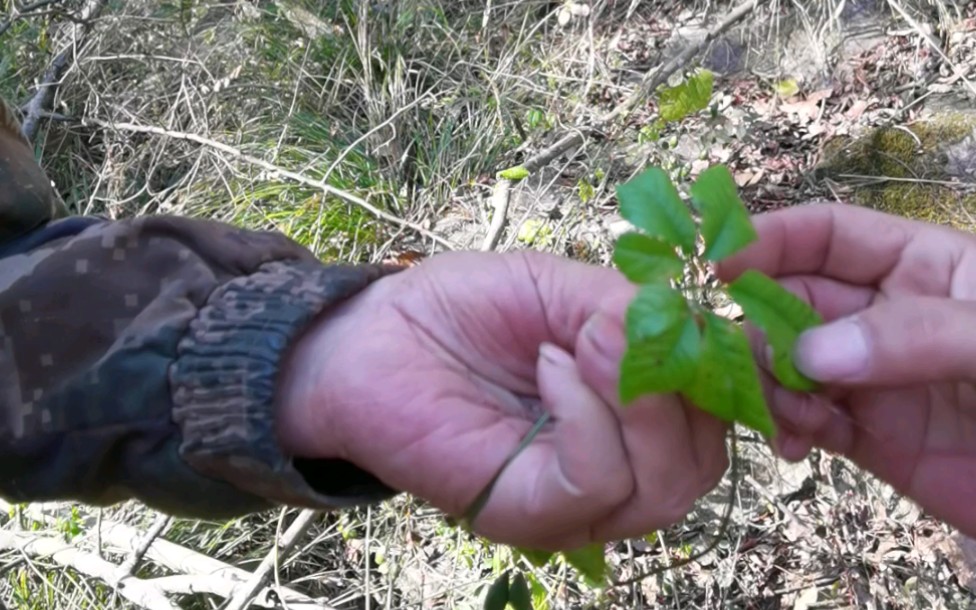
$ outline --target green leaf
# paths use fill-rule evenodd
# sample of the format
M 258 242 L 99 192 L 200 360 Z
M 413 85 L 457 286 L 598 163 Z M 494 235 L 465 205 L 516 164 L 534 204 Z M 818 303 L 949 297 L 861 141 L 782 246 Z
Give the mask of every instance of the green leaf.
M 822 317 L 808 304 L 784 288 L 776 281 L 756 270 L 748 270 L 727 287 L 729 294 L 741 307 L 747 319 L 762 329 L 773 352 L 773 374 L 784 387 L 797 391 L 814 391 L 818 385 L 796 369 L 792 356 L 795 343 L 800 334 L 810 328 L 824 323 Z
M 519 181 L 529 176 L 528 170 L 523 166 L 516 166 L 500 171 L 498 175 L 501 178 L 513 181 Z
M 627 347 L 620 365 L 620 395 L 622 402 L 628 403 L 642 394 L 674 392 L 685 386 L 695 375 L 700 347 L 700 332 L 685 297 L 680 293 L 666 285 L 650 284 L 642 287 L 629 306 L 626 317 Z
M 606 564 L 603 544 L 596 543 L 571 551 L 564 551 L 563 556 L 569 564 L 578 570 L 591 585 L 598 587 L 605 585 Z
M 512 580 L 509 592 L 509 603 L 514 610 L 533 610 L 532 597 L 526 580 L 523 574 L 519 571 Z
M 774 434 L 775 428 L 765 400 L 756 364 L 747 338 L 742 328 L 731 321 L 709 312 L 704 312 L 705 321 L 700 362 L 695 379 L 682 393 L 699 408 L 729 422 L 736 422 L 760 432 L 768 438 Z
M 504 610 L 509 602 L 509 591 L 510 591 L 508 570 L 497 578 L 487 591 L 483 607 L 484 610 Z
M 617 186 L 616 191 L 622 214 L 628 221 L 651 236 L 656 237 L 675 247 L 679 247 L 686 253 L 693 253 L 697 232 L 696 224 L 687 206 L 683 201 L 667 173 L 658 167 L 650 167 L 627 182 Z
M 542 567 L 546 565 L 553 556 L 553 553 L 545 551 L 541 551 L 529 549 L 517 548 L 516 550 L 532 564 L 537 567 Z
M 738 195 L 734 180 L 728 169 L 722 164 L 705 169 L 698 177 L 691 188 L 692 199 L 702 218 L 702 235 L 705 242 L 704 258 L 711 261 L 718 261 L 744 248 L 758 237 L 750 219 L 748 211 Z
M 677 254 L 674 247 L 657 239 L 639 233 L 632 232 L 622 235 L 616 242 L 614 252 L 614 262 L 627 278 L 636 283 L 645 283 L 676 278 L 681 274 L 684 264 Z
M 534 610 L 548 610 L 550 606 L 548 600 L 549 595 L 548 592 L 544 586 L 534 575 L 530 573 L 527 578 L 529 582 L 532 593 L 533 605 Z
M 791 97 L 799 93 L 799 87 L 795 79 L 789 78 L 775 83 L 774 88 L 778 96 L 786 98 Z
M 713 93 L 713 74 L 707 70 L 699 70 L 679 85 L 662 90 L 659 99 L 659 115 L 666 122 L 678 121 L 707 107 Z

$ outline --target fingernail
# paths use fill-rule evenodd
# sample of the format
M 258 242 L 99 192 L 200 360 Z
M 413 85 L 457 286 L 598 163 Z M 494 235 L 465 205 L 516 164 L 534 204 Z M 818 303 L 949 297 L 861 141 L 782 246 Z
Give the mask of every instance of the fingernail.
M 622 357 L 626 347 L 626 339 L 621 325 L 602 312 L 597 312 L 586 322 L 582 331 L 584 335 L 596 348 L 600 355 L 615 363 Z
M 551 343 L 542 343 L 540 346 L 540 354 L 542 358 L 557 366 L 564 367 L 568 367 L 572 365 L 574 361 L 571 355 L 566 351 Z
M 795 358 L 797 368 L 807 376 L 820 381 L 836 381 L 857 378 L 867 371 L 869 352 L 866 337 L 862 326 L 853 318 L 848 318 L 808 331 L 800 336 L 797 345 Z

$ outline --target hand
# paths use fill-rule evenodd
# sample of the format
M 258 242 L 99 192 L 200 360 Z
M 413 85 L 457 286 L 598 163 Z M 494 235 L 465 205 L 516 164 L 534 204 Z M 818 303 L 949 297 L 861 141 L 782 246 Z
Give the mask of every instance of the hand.
M 976 536 L 976 342 L 976 237 L 966 233 L 845 205 L 807 205 L 755 217 L 759 241 L 721 266 L 718 275 L 727 282 L 749 267 L 764 271 L 813 305 L 828 323 L 801 335 L 794 355 L 800 371 L 825 384 L 822 394 L 796 395 L 770 382 L 770 404 L 781 430 L 775 443 L 783 458 L 801 460 L 814 445 L 841 453 L 919 503 L 926 511 Z
M 393 487 L 425 499 L 452 516 L 460 517 L 543 412 L 551 412 L 552 422 L 507 466 L 474 525 L 475 531 L 495 541 L 542 550 L 566 550 L 594 542 L 638 537 L 681 520 L 699 497 L 716 485 L 727 467 L 724 424 L 672 396 L 649 397 L 622 410 L 617 395 L 618 368 L 624 349 L 623 313 L 636 290 L 616 271 L 537 253 L 450 253 L 433 257 L 414 267 L 380 280 L 338 310 L 305 337 L 295 353 L 281 429 L 284 441 L 294 454 L 309 457 L 338 457 L 355 463 Z

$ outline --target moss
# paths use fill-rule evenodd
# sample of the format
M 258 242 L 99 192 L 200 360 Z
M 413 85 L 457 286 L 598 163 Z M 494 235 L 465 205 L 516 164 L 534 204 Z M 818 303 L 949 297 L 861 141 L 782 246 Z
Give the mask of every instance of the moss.
M 976 196 L 937 182 L 948 181 L 944 151 L 947 145 L 959 142 L 976 129 L 976 115 L 954 113 L 940 116 L 934 119 L 905 126 L 877 128 L 858 138 L 842 136 L 833 139 L 824 145 L 823 161 L 816 171 L 818 179 L 828 178 L 847 187 L 849 202 L 910 218 L 976 231 Z
M 965 230 L 976 230 L 976 194 L 961 194 L 956 190 L 939 185 L 908 183 L 902 182 L 863 190 L 855 194 L 852 202 L 885 212 L 922 221 L 945 225 Z

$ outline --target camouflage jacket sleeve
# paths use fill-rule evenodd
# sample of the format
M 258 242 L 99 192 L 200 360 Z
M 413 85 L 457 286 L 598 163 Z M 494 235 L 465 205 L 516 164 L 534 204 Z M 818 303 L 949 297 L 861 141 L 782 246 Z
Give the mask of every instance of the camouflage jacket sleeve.
M 315 316 L 394 269 L 377 266 L 325 265 L 281 234 L 240 230 L 219 222 L 159 216 L 119 221 L 77 217 L 56 219 L 0 246 L 0 494 L 12 502 L 69 499 L 102 505 L 133 498 L 171 514 L 214 518 L 234 516 L 282 504 L 327 508 L 377 501 L 395 493 L 367 473 L 339 460 L 299 460 L 283 454 L 275 439 L 273 410 L 276 376 L 286 350 Z

